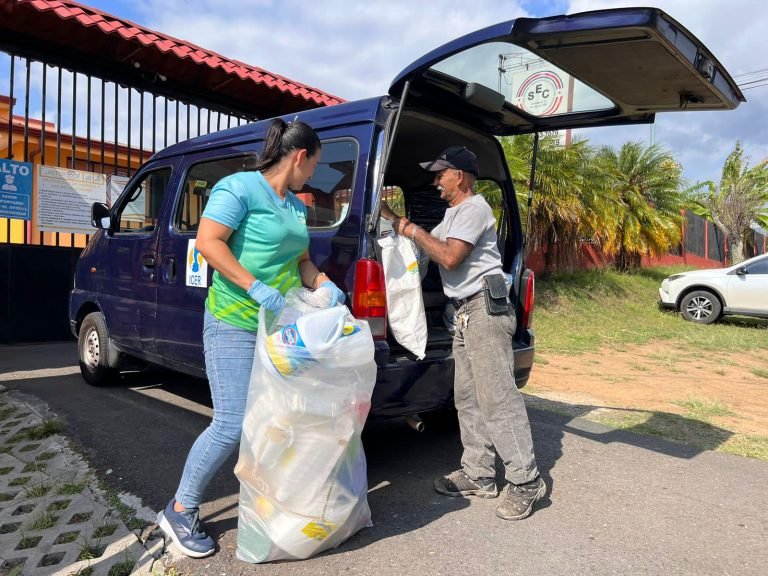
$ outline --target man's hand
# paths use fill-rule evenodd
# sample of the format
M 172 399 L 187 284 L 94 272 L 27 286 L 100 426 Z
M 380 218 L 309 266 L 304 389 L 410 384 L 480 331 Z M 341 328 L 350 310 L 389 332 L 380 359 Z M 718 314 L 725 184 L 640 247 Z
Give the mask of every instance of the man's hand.
M 383 218 L 390 221 L 395 221 L 398 217 L 392 210 L 385 201 L 381 201 L 381 208 L 380 213 Z

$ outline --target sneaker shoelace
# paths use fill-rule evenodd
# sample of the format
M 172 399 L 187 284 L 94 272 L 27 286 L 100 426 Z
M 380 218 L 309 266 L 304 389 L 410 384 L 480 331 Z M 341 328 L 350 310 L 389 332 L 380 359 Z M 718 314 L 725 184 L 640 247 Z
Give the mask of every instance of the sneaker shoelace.
M 188 510 L 182 513 L 189 521 L 190 525 L 191 534 L 192 538 L 197 539 L 203 539 L 207 538 L 207 534 L 200 529 L 199 514 L 199 510 L 193 510 L 195 511 Z

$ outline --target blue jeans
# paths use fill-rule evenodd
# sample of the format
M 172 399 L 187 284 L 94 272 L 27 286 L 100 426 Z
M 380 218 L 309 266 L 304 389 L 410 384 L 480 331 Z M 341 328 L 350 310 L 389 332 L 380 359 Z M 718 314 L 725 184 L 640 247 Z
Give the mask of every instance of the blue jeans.
M 218 320 L 206 310 L 204 318 L 203 339 L 207 374 L 211 391 L 214 412 L 212 421 L 208 427 L 197 439 L 189 452 L 175 499 L 186 508 L 199 508 L 203 492 L 214 475 L 239 444 L 256 344 L 256 333 L 239 328 Z

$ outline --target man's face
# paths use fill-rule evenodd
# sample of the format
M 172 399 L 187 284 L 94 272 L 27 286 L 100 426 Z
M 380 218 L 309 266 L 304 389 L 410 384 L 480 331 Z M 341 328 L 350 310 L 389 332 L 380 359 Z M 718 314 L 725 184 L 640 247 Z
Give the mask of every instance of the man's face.
M 440 193 L 440 198 L 448 202 L 451 207 L 459 192 L 458 184 L 462 171 L 450 168 L 447 168 L 435 173 L 433 185 L 436 186 Z

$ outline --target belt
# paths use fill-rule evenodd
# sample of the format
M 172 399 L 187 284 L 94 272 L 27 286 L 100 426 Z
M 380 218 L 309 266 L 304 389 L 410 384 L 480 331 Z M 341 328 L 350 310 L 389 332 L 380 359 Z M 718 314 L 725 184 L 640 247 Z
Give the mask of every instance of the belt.
M 455 298 L 451 299 L 454 307 L 457 310 L 469 302 L 479 298 L 484 295 L 484 289 L 483 289 L 465 298 L 459 299 Z

